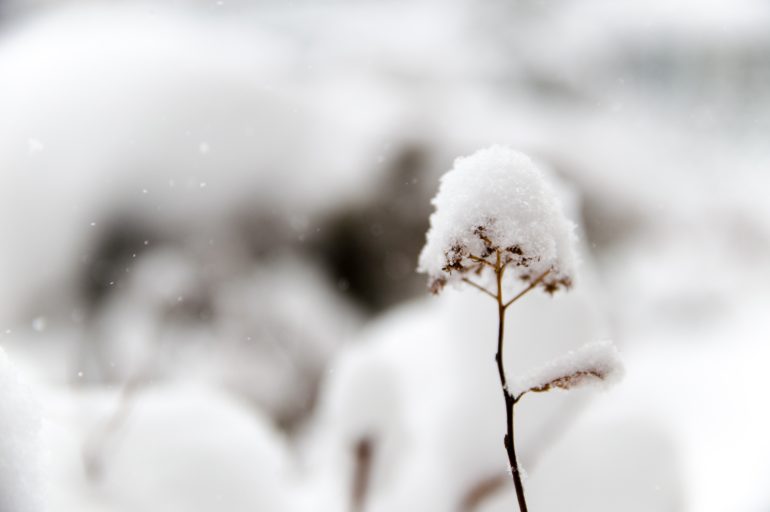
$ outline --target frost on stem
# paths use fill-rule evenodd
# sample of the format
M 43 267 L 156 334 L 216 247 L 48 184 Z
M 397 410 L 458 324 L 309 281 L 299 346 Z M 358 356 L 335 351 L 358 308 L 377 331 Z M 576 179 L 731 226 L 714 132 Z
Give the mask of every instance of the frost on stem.
M 544 392 L 556 388 L 569 389 L 588 384 L 598 384 L 609 385 L 620 379 L 623 373 L 623 367 L 617 349 L 610 341 L 601 341 L 587 344 L 577 350 L 569 352 L 537 369 L 525 376 L 515 379 L 510 386 L 510 392 L 517 398 L 528 392 Z
M 575 267 L 574 226 L 564 215 L 559 201 L 542 173 L 526 155 L 502 146 L 494 146 L 455 160 L 452 170 L 443 175 L 438 193 L 432 202 L 436 209 L 431 218 L 426 243 L 420 255 L 418 271 L 428 274 L 430 291 L 439 293 L 447 283 L 467 281 L 472 275 L 483 286 L 494 272 L 497 254 L 501 255 L 506 274 L 531 283 L 545 274 L 537 284 L 549 293 L 571 286 Z

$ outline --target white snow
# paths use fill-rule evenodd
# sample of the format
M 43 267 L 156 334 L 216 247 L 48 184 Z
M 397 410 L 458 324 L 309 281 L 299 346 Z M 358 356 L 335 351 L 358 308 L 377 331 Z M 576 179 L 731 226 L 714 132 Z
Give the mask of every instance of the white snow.
M 564 216 L 560 202 L 544 175 L 526 155 L 503 146 L 496 145 L 476 152 L 470 156 L 456 159 L 453 168 L 442 177 L 438 193 L 432 202 L 436 209 L 431 218 L 426 244 L 420 254 L 418 271 L 428 273 L 432 288 L 446 281 L 458 281 L 464 273 L 482 267 L 472 258 L 482 258 L 490 263 L 495 264 L 495 251 L 500 251 L 505 262 L 510 262 L 505 273 L 526 280 L 533 280 L 544 273 L 550 271 L 543 281 L 546 286 L 568 285 L 572 282 L 575 266 L 575 242 L 574 225 Z
M 40 418 L 36 404 L 29 391 L 20 378 L 18 371 L 9 361 L 4 351 L 0 347 L 0 511 L 28 512 L 42 510 L 42 498 L 38 471 L 39 471 L 40 456 L 38 439 L 40 427 Z
M 617 349 L 611 341 L 600 341 L 587 344 L 576 350 L 568 352 L 526 375 L 513 379 L 509 386 L 512 393 L 516 396 L 531 390 L 545 391 L 549 388 L 558 387 L 564 389 L 568 389 L 586 384 L 600 383 L 607 384 L 613 383 L 622 377 L 623 367 Z
M 148 387 L 139 391 L 130 405 L 126 405 L 124 420 L 118 424 L 109 424 L 119 404 L 114 393 L 101 389 L 81 389 L 80 393 L 61 392 L 52 388 L 45 403 L 46 415 L 50 420 L 44 439 L 54 447 L 46 476 L 51 481 L 49 511 L 95 511 L 126 512 L 140 510 L 151 512 L 183 511 L 190 512 L 221 510 L 244 512 L 249 510 L 294 511 L 289 485 L 294 479 L 286 441 L 265 416 L 225 392 L 191 382 L 181 380 Z M 83 463 L 96 454 L 100 469 L 98 479 L 88 479 Z M 105 435 L 102 443 L 89 444 Z M 0 508 L 3 512 L 21 510 Z
M 770 6 L 753 0 L 701 3 L 690 0 L 656 0 L 630 5 L 594 0 L 555 7 L 558 2 L 287 2 L 93 2 L 78 0 L 0 0 L 0 176 L 0 339 L 26 381 L 50 383 L 47 395 L 33 388 L 45 412 L 43 446 L 52 456 L 50 511 L 92 512 L 234 510 L 349 511 L 356 443 L 365 437 L 375 442 L 366 512 L 406 510 L 454 511 L 472 486 L 502 474 L 501 486 L 477 505 L 476 512 L 517 510 L 501 440 L 504 429 L 502 399 L 493 360 L 496 312 L 483 294 L 451 289 L 374 318 L 355 343 L 342 343 L 349 317 L 332 292 L 292 264 L 252 259 L 242 232 L 225 229 L 241 217 L 279 219 L 287 238 L 310 237 L 322 217 L 383 195 L 378 178 L 391 170 L 406 142 L 426 157 L 409 189 L 431 186 L 458 156 L 497 140 L 530 153 L 542 173 L 552 168 L 580 193 L 576 210 L 557 192 L 568 218 L 585 227 L 579 280 L 570 294 L 533 294 L 508 312 L 505 368 L 515 377 L 591 340 L 613 338 L 621 343 L 627 377 L 610 392 L 553 393 L 520 401 L 516 411 L 516 433 L 531 510 L 752 512 L 770 508 L 770 414 L 764 404 L 770 328 L 764 319 L 770 298 L 770 206 L 768 192 L 770 101 L 766 60 Z M 89 482 L 83 473 L 82 442 L 117 406 L 113 386 L 93 388 L 91 366 L 73 364 L 73 347 L 87 324 L 105 343 L 104 366 L 128 376 L 135 353 L 159 368 L 118 435 L 103 482 Z M 123 214 L 159 228 L 140 236 L 130 274 L 118 280 L 96 321 L 69 298 L 81 272 L 81 259 Z M 22 486 L 10 485 L 35 469 L 21 453 L 27 445 L 3 434 L 22 419 L 24 394 L 0 364 L 0 464 L 13 464 L 15 471 L 0 470 L 0 512 L 34 509 Z M 274 431 L 274 417 L 305 408 L 307 375 L 327 375 L 317 403 L 294 438 Z M 394 215 L 429 204 L 403 195 Z M 167 384 L 180 375 L 203 380 L 202 389 Z M 198 318 L 195 295 L 214 307 Z M 601 272 L 591 289 L 591 262 Z M 350 296 L 357 283 L 340 281 Z

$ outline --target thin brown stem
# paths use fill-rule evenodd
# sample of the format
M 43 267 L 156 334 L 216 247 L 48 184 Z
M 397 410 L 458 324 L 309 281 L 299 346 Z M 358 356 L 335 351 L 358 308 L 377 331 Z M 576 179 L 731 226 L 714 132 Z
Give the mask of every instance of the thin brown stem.
M 468 255 L 468 258 L 476 262 L 481 264 L 486 265 L 493 269 L 496 269 L 496 266 L 490 262 L 483 258 L 473 255 Z
M 505 309 L 512 304 L 521 298 L 536 287 L 549 273 L 551 269 L 549 269 L 536 278 L 530 285 L 515 296 L 507 302 L 503 304 L 503 308 Z
M 493 299 L 497 299 L 497 296 L 482 286 L 478 284 L 467 278 L 462 278 L 462 281 L 474 287 L 493 298 Z
M 508 389 L 503 360 L 505 315 L 506 307 L 537 285 L 538 280 L 532 283 L 529 288 L 507 303 L 503 301 L 502 280 L 504 272 L 504 267 L 501 263 L 500 251 L 496 251 L 495 271 L 496 275 L 498 312 L 499 322 L 497 352 L 495 357 L 505 402 L 506 416 L 506 433 L 504 439 L 504 444 L 509 460 L 512 477 L 516 492 L 520 512 L 528 512 L 524 495 L 523 486 L 515 450 L 514 435 L 514 407 L 516 400 Z M 545 274 L 537 279 L 542 280 Z

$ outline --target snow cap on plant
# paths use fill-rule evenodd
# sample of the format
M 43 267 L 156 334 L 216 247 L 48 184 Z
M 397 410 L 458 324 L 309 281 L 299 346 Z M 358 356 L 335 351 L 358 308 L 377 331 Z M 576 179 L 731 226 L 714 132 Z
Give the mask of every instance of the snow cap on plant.
M 507 276 L 514 276 L 526 282 L 536 283 L 550 293 L 572 286 L 575 265 L 575 225 L 564 216 L 560 202 L 543 174 L 527 155 L 503 146 L 496 145 L 478 151 L 470 156 L 457 158 L 452 169 L 442 176 L 438 193 L 432 201 L 436 211 L 431 215 L 426 243 L 420 255 L 418 271 L 428 273 L 431 292 L 438 293 L 446 283 L 459 281 L 468 274 L 488 275 L 497 263 L 498 254 Z

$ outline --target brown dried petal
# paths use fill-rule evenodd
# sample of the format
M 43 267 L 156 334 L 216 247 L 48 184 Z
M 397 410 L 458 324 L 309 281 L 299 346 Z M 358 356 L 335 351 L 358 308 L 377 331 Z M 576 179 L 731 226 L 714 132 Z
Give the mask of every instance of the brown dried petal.
M 437 295 L 443 289 L 446 284 L 447 280 L 443 276 L 438 278 L 434 279 L 429 283 L 429 290 L 432 294 Z
M 531 388 L 526 391 L 539 392 L 546 392 L 553 388 L 558 388 L 566 390 L 577 386 L 593 378 L 604 380 L 607 376 L 606 372 L 601 369 L 596 368 L 592 369 L 580 370 L 564 376 L 558 377 L 542 385 Z

